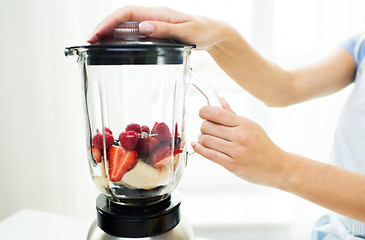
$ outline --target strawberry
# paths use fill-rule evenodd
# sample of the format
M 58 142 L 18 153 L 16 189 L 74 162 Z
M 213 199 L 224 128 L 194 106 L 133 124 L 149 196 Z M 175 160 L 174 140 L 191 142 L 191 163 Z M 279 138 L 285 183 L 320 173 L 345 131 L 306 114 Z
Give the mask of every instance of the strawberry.
M 136 132 L 134 131 L 129 131 L 125 132 L 122 132 L 119 136 L 120 145 L 125 148 L 125 149 L 129 151 L 130 150 L 135 150 L 136 147 L 138 142 L 138 136 Z
M 141 127 L 139 127 L 141 126 L 135 123 L 132 123 L 128 125 L 127 126 L 125 129 L 126 133 L 128 131 L 134 131 L 138 133 L 141 133 L 142 131 Z
M 148 126 L 144 125 L 142 125 L 141 128 L 142 132 L 144 132 L 148 134 L 150 134 L 150 130 Z
M 99 131 L 97 128 L 97 133 L 92 139 L 92 146 L 94 146 L 101 150 L 103 149 L 103 136 Z M 105 142 L 106 148 L 108 148 L 114 143 L 114 139 L 112 135 L 110 130 L 111 129 L 105 128 Z
M 91 151 L 93 159 L 98 163 L 102 162 L 101 161 L 101 152 L 97 147 L 93 146 L 92 145 Z
M 151 164 L 156 168 L 160 168 L 166 166 L 171 160 L 171 156 L 172 152 L 171 151 L 171 147 L 169 143 L 165 143 L 165 144 L 159 146 L 152 154 L 150 160 Z M 173 153 L 174 158 L 177 154 L 183 153 L 182 152 L 182 150 L 174 150 Z
M 141 155 L 147 155 L 151 153 L 159 144 L 159 141 L 155 138 L 143 133 L 139 135 L 138 143 L 136 149 Z
M 171 161 L 171 148 L 169 143 L 164 143 L 166 144 L 161 145 L 151 154 L 151 158 L 150 159 L 151 163 L 155 168 L 159 168 L 164 166 L 169 162 Z
M 160 123 L 156 123 L 151 132 L 154 136 L 159 142 L 163 143 L 169 140 L 171 135 L 169 128 L 166 124 L 167 123 L 162 122 Z
M 175 139 L 174 144 L 175 150 L 179 149 L 181 142 L 181 138 L 179 133 L 178 132 L 178 126 L 176 122 L 175 124 L 175 128 L 174 141 Z M 171 136 L 170 139 L 170 145 L 172 145 L 172 140 L 173 136 Z
M 180 137 L 176 137 L 178 138 L 174 138 L 176 139 L 174 145 L 175 150 L 179 149 L 179 148 L 181 144 L 181 138 Z M 170 145 L 172 145 L 172 138 L 171 136 L 169 143 L 170 141 Z
M 109 177 L 110 181 L 115 182 L 117 182 L 121 180 L 124 174 L 130 170 L 135 164 L 137 160 L 137 155 L 138 155 L 137 151 L 128 151 L 123 148 L 124 147 L 119 146 L 111 145 L 108 151 L 109 173 Z

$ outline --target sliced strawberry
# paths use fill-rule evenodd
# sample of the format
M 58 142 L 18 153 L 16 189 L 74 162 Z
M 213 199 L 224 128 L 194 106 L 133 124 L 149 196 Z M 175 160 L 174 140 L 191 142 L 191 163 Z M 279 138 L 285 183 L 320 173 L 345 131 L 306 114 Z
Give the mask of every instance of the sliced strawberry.
M 166 157 L 163 158 L 154 163 L 153 166 L 155 168 L 161 168 L 165 166 L 170 162 L 171 162 L 171 156 L 170 154 L 166 154 Z M 174 155 L 173 153 L 174 159 L 174 166 L 176 163 L 176 155 L 182 153 L 182 150 L 181 150 L 174 151 Z
M 115 182 L 117 182 L 121 180 L 124 174 L 130 170 L 135 164 L 137 160 L 137 155 L 138 155 L 137 151 L 126 151 L 123 147 L 119 146 L 111 145 L 108 151 L 109 173 L 109 177 L 110 181 Z
M 150 160 L 151 164 L 156 168 L 160 168 L 166 166 L 172 160 L 171 157 L 172 157 L 171 154 L 172 154 L 171 147 L 169 143 L 165 143 L 165 144 L 159 146 L 152 154 Z M 182 152 L 182 150 L 174 150 L 173 153 L 174 158 L 177 154 L 183 153 Z
M 179 149 L 175 150 L 174 150 L 173 154 L 174 154 L 175 157 L 176 155 L 182 153 L 183 151 Z
M 125 130 L 126 132 L 129 131 L 134 131 L 138 133 L 141 133 L 142 131 L 141 126 L 135 123 L 132 123 L 128 125 L 127 126 Z
M 101 152 L 97 147 L 93 146 L 92 145 L 91 151 L 93 159 L 98 163 L 102 162 L 101 161 Z M 90 148 L 89 149 L 90 151 Z
M 178 131 L 178 126 L 176 122 L 175 124 L 175 132 L 174 136 L 175 144 L 175 148 L 176 150 L 179 146 L 181 141 L 180 135 Z M 171 139 L 170 140 L 171 142 Z
M 134 131 L 128 131 L 126 132 L 122 132 L 119 136 L 119 141 L 121 146 L 125 148 L 125 149 L 129 151 L 131 150 L 135 150 L 136 147 L 138 142 L 138 136 L 136 132 Z
M 168 141 L 170 138 L 171 134 L 169 128 L 166 124 L 167 123 L 162 122 L 160 123 L 155 124 L 155 125 L 151 131 L 151 133 L 158 141 L 162 143 Z
M 160 167 L 165 166 L 170 160 L 171 162 L 171 148 L 169 143 L 165 143 L 165 144 L 159 146 L 151 155 L 150 160 L 152 165 L 157 168 Z
M 171 157 L 170 155 L 156 162 L 153 166 L 155 168 L 161 168 L 165 166 L 170 162 L 171 162 Z
M 153 152 L 154 149 L 159 145 L 159 141 L 157 139 L 146 134 L 140 134 L 139 137 L 138 143 L 136 149 L 141 155 L 148 155 Z

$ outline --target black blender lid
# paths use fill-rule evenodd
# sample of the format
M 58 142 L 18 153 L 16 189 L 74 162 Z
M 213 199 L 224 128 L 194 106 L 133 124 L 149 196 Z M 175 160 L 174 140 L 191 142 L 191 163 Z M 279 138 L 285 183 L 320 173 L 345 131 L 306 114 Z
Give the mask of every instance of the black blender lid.
M 173 40 L 151 38 L 144 36 L 139 33 L 139 22 L 125 22 L 117 25 L 113 32 L 113 38 L 104 39 L 95 44 L 84 45 L 68 47 L 65 50 L 65 56 L 81 56 L 85 57 L 89 65 L 112 65 L 135 64 L 183 64 L 183 54 L 188 51 L 190 54 L 190 50 L 196 46 L 192 45 L 189 45 L 177 42 Z

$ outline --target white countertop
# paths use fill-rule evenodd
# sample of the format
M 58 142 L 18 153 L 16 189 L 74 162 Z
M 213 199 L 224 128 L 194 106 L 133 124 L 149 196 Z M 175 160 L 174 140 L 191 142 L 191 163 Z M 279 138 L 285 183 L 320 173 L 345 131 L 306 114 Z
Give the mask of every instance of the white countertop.
M 23 240 L 21 239 L 38 240 L 75 240 L 86 239 L 88 229 L 91 224 L 92 220 L 88 221 L 86 220 L 68 216 L 29 209 L 22 209 L 4 220 L 0 222 L 0 239 L 13 240 Z
M 9 240 L 21 240 L 25 239 L 30 240 L 77 240 L 86 239 L 89 228 L 93 220 L 87 220 L 58 214 L 29 209 L 22 209 L 4 220 L 0 222 L 0 239 Z M 200 238 L 196 238 L 196 240 L 205 240 Z

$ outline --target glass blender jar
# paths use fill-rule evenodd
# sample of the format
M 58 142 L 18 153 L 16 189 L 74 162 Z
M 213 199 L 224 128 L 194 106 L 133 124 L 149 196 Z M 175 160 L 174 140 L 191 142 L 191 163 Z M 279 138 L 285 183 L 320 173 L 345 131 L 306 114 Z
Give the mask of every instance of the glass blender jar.
M 210 85 L 198 78 L 191 79 L 192 72 L 188 61 L 193 46 L 162 39 L 152 39 L 139 35 L 137 22 L 120 23 L 114 30 L 113 37 L 92 45 L 69 47 L 65 49 L 65 56 L 76 56 L 81 70 L 83 101 L 86 124 L 86 143 L 89 166 L 93 181 L 101 193 L 97 199 L 97 221 L 90 229 L 88 239 L 106 239 L 135 238 L 162 239 L 170 233 L 169 239 L 181 239 L 170 235 L 180 224 L 180 199 L 178 193 L 173 191 L 180 181 L 188 159 L 186 121 L 188 90 L 192 84 L 206 97 L 209 104 L 221 106 L 220 99 Z M 193 239 L 191 228 L 181 227 L 185 239 Z

